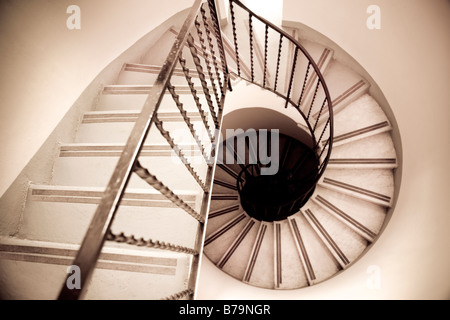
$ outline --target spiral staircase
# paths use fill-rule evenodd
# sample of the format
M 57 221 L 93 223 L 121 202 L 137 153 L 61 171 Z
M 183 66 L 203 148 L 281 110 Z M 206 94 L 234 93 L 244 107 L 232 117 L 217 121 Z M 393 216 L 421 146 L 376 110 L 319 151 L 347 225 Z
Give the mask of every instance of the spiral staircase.
M 239 1 L 231 0 L 230 5 L 230 23 L 220 28 L 215 1 L 196 1 L 183 24 L 173 24 L 138 61 L 130 61 L 123 66 L 116 83 L 104 86 L 92 111 L 82 114 L 72 141 L 60 141 L 49 181 L 29 181 L 22 199 L 19 226 L 0 237 L 1 297 L 5 299 L 194 299 L 203 254 L 222 271 L 247 284 L 270 289 L 296 289 L 322 282 L 347 268 L 368 250 L 386 224 L 388 210 L 395 204 L 394 173 L 398 165 L 395 146 L 391 137 L 392 124 L 370 92 L 370 84 L 350 68 L 335 60 L 331 49 L 298 36 L 298 30 L 278 28 L 252 12 Z M 278 143 L 267 148 L 278 154 L 278 172 L 273 175 L 261 175 L 261 169 L 270 166 L 257 155 L 261 145 L 260 129 L 269 129 L 269 135 L 279 131 Z M 82 287 L 68 288 L 73 279 L 67 266 L 80 266 Z M 226 129 L 256 128 L 254 137 L 248 131 L 223 139 Z M 245 152 L 241 155 L 229 142 L 244 141 Z M 251 100 L 257 113 L 249 117 L 247 100 Z M 230 152 L 234 161 L 222 161 Z M 1 211 L 8 210 L 2 198 Z

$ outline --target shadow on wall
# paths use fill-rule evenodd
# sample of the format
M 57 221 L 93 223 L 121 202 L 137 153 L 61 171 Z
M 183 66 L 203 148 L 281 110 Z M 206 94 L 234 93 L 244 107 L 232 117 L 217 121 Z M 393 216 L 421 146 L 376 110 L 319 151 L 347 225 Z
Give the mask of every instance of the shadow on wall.
M 307 145 L 308 147 L 313 148 L 314 144 L 312 138 L 309 133 L 302 128 L 294 121 L 290 118 L 276 111 L 270 110 L 266 108 L 250 107 L 252 108 L 246 108 L 233 111 L 223 117 L 222 138 L 226 139 L 226 129 L 241 129 L 245 131 L 252 129 L 258 130 L 263 129 L 271 130 L 272 129 L 278 129 L 280 134 L 284 134 L 296 139 Z

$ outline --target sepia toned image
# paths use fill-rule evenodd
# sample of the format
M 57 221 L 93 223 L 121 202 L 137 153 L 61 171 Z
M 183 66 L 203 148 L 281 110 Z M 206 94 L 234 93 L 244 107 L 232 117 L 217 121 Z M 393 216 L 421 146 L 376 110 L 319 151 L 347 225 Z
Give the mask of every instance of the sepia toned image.
M 450 214 L 450 173 L 447 158 L 450 154 L 450 88 L 450 1 L 446 0 L 300 0 L 110 0 L 0 1 L 1 108 L 0 113 L 0 300 L 255 300 L 450 300 Z M 178 314 L 271 314 L 270 303 L 242 305 L 215 310 L 181 307 Z

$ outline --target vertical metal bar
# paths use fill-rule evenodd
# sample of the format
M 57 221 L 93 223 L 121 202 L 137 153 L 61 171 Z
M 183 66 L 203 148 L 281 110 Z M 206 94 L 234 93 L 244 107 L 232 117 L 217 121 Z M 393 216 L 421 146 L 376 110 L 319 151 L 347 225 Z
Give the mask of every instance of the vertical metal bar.
M 250 53 L 250 57 L 251 75 L 251 81 L 254 82 L 254 57 L 253 38 L 253 34 L 252 15 L 250 11 L 249 13 L 249 37 Z
M 224 82 L 228 82 L 228 86 L 230 91 L 231 91 L 231 82 L 229 81 L 225 81 L 227 79 L 225 79 L 229 73 L 228 66 L 226 59 L 222 36 L 219 20 L 216 7 L 215 2 L 214 0 L 208 0 L 208 4 L 210 9 L 210 15 L 213 21 L 215 33 L 216 33 L 216 42 L 218 47 L 222 65 L 224 75 Z
M 205 192 L 206 189 L 206 185 L 202 182 L 200 178 L 192 166 L 184 155 L 184 154 L 180 147 L 176 144 L 175 143 L 173 139 L 170 135 L 169 132 L 164 129 L 162 121 L 159 120 L 155 114 L 154 117 L 154 122 L 157 128 L 160 132 L 161 134 L 166 140 L 170 146 L 180 159 L 183 164 L 184 164 L 186 168 L 199 185 Z
M 214 138 L 212 133 L 211 132 L 207 117 L 200 102 L 200 99 L 197 94 L 192 78 L 189 74 L 189 70 L 186 66 L 186 60 L 184 60 L 180 53 L 179 62 L 185 75 L 185 77 L 188 83 L 188 85 L 191 91 L 191 93 L 195 102 L 201 118 L 209 137 L 214 142 Z
M 195 25 L 203 54 L 204 59 L 206 66 L 207 71 L 211 85 L 216 101 L 217 105 L 221 104 L 220 103 L 220 99 L 218 94 L 217 91 L 216 83 L 215 83 L 211 65 L 210 56 L 207 50 L 207 48 L 205 44 L 205 40 L 203 36 L 203 32 L 201 30 L 201 24 L 196 19 L 195 24 Z
M 184 109 L 183 104 L 180 100 L 178 95 L 177 95 L 175 91 L 175 87 L 170 84 L 170 81 L 168 85 L 168 90 L 170 93 L 176 105 L 179 110 L 181 115 L 189 130 L 199 149 L 207 164 L 209 163 L 209 159 L 205 153 L 204 147 L 200 139 L 197 134 L 193 125 L 190 120 L 191 119 L 187 116 L 187 112 Z
M 214 162 L 208 169 L 206 181 L 206 184 L 209 188 L 208 192 L 204 192 L 202 202 L 201 210 L 200 214 L 203 218 L 205 222 L 198 225 L 198 227 L 195 248 L 198 252 L 203 252 L 204 243 L 206 234 L 207 221 L 207 217 L 209 210 L 211 199 L 213 185 L 212 180 L 214 176 L 218 157 L 217 156 L 218 152 L 217 151 L 220 146 L 218 143 L 215 147 L 216 149 L 215 153 Z M 188 288 L 193 290 L 194 293 L 193 298 L 195 298 L 196 289 L 198 282 L 199 267 L 201 263 L 202 255 L 194 256 L 191 264 L 191 268 L 188 286 Z M 222 96 L 218 116 L 219 125 L 222 126 L 223 113 L 222 113 L 225 100 L 226 96 Z M 229 74 L 226 74 L 225 80 L 224 87 L 228 86 L 229 78 Z M 218 141 L 219 137 L 217 136 L 215 140 Z M 216 131 L 216 134 L 220 134 L 220 132 Z
M 210 27 L 207 18 L 205 9 L 202 6 L 201 11 L 201 12 L 203 20 L 203 24 L 205 29 L 207 41 L 208 41 L 209 48 L 213 62 L 213 64 L 215 72 L 221 93 L 222 97 L 225 94 L 224 91 L 221 78 L 220 75 L 215 51 L 214 46 L 211 35 Z M 220 100 L 218 100 L 218 104 L 220 104 Z
M 191 34 L 190 33 L 187 37 L 187 43 L 189 44 L 189 48 L 200 79 L 205 96 L 206 99 L 209 107 L 210 112 L 216 127 L 217 130 L 218 126 L 218 122 L 216 113 L 214 109 L 214 105 L 212 101 L 211 97 L 207 83 L 206 78 L 201 65 L 201 61 L 199 57 L 198 56 L 197 49 L 196 49 L 194 44 L 194 40 Z
M 296 46 L 293 60 L 293 64 L 291 70 L 291 75 L 290 79 L 289 86 L 286 99 L 285 108 L 289 107 L 288 106 L 289 101 L 291 92 L 292 90 L 293 81 L 294 79 L 296 66 L 298 54 L 298 46 L 297 48 Z
M 268 51 L 268 29 L 269 27 L 266 23 L 265 28 L 265 42 L 264 61 L 264 68 L 263 83 L 263 87 L 267 86 L 266 85 L 267 79 L 267 69 Z
M 233 1 L 230 1 L 230 8 L 232 24 L 233 36 L 235 49 L 236 61 L 237 66 L 238 76 L 241 77 L 240 62 L 238 47 L 237 33 L 237 29 L 235 19 L 235 15 Z
M 305 93 L 305 90 L 309 75 L 309 71 L 311 66 L 311 61 L 308 61 L 308 65 L 304 80 L 302 89 L 301 94 L 297 105 L 299 108 L 302 102 L 303 97 Z
M 312 109 L 314 105 L 315 100 L 320 83 L 321 83 L 319 78 L 318 77 L 317 83 L 312 100 L 311 101 L 310 106 L 307 117 L 307 119 L 308 121 L 311 114 Z
M 316 129 L 321 116 L 324 108 L 325 106 L 326 100 L 327 102 L 326 97 L 323 102 L 320 110 L 314 125 L 313 129 L 314 133 Z
M 278 90 L 277 89 L 279 74 L 280 62 L 281 58 L 282 48 L 283 34 L 280 33 L 280 38 L 279 42 L 278 53 L 276 69 L 276 74 L 275 78 L 274 91 Z

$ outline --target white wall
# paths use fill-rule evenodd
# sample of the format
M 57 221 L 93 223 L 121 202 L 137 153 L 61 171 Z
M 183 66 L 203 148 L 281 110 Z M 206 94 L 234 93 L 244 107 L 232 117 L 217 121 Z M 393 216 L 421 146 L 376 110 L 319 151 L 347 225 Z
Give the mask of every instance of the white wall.
M 39 148 L 60 120 L 87 86 L 99 73 L 102 69 L 143 36 L 174 14 L 192 5 L 193 0 L 171 0 L 170 3 L 156 0 L 50 0 L 36 0 L 32 1 L 0 1 L 0 102 L 0 197 Z M 66 21 L 70 15 L 66 13 L 67 7 L 74 4 L 81 8 L 81 30 L 69 30 L 66 26 Z
M 320 32 L 335 42 L 351 55 L 367 70 L 383 91 L 395 115 L 401 134 L 403 150 L 403 173 L 401 190 L 396 208 L 386 230 L 368 253 L 347 271 L 321 284 L 296 291 L 279 291 L 262 290 L 246 286 L 215 269 L 210 276 L 215 279 L 207 291 L 207 283 L 200 283 L 212 299 L 228 299 L 232 298 L 253 299 L 450 299 L 450 218 L 449 209 L 450 172 L 448 161 L 450 142 L 450 89 L 450 1 L 446 0 L 338 0 L 284 0 L 284 20 L 300 22 Z M 381 10 L 381 30 L 370 30 L 366 28 L 367 6 L 377 4 Z M 377 265 L 381 273 L 381 290 L 370 289 L 366 284 L 370 275 L 366 271 L 370 265 Z M 207 298 L 200 290 L 198 298 Z

